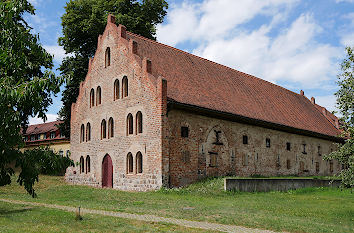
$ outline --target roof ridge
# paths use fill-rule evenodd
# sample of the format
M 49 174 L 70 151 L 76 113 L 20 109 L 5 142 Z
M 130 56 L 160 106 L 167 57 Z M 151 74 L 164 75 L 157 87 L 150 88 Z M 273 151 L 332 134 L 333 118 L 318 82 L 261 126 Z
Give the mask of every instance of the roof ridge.
M 28 127 L 31 126 L 36 126 L 48 124 L 52 123 L 61 122 L 63 121 L 61 120 L 55 120 L 57 121 L 53 121 L 41 123 L 38 124 L 28 125 Z
M 301 94 L 295 92 L 281 86 L 273 83 L 271 82 L 255 76 L 235 69 L 227 66 L 210 60 L 202 57 L 185 51 L 174 47 L 169 45 L 164 44 L 160 42 L 150 39 L 140 35 L 134 33 L 129 31 L 126 31 L 127 34 L 130 34 L 141 39 L 157 44 L 161 45 L 166 47 L 177 51 L 185 54 L 193 56 L 201 60 L 205 60 L 206 61 L 223 67 L 237 72 L 245 75 L 251 78 L 252 78 L 266 82 L 272 85 L 283 89 L 287 91 L 297 95 L 302 96 Z M 308 98 L 305 96 L 304 96 L 304 97 Z

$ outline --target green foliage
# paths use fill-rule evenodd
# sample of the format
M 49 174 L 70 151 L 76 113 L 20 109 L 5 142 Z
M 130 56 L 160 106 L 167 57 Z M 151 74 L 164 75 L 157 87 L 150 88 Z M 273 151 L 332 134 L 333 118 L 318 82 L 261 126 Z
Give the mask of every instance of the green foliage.
M 343 133 L 342 135 L 347 138 L 345 144 L 339 145 L 339 149 L 325 157 L 326 160 L 336 159 L 342 164 L 344 169 L 340 172 L 338 176 L 342 179 L 342 185 L 346 187 L 354 187 L 354 51 L 353 53 L 354 47 L 346 47 L 347 57 L 343 61 L 341 65 L 341 72 L 338 76 L 340 89 L 336 92 L 337 100 L 337 105 L 342 115 L 341 121 Z
M 127 30 L 151 39 L 155 39 L 156 25 L 162 22 L 165 16 L 168 5 L 165 0 L 144 0 L 140 1 L 136 0 L 71 0 L 65 7 L 66 13 L 62 16 L 63 36 L 59 38 L 59 43 L 70 56 L 64 59 L 60 67 L 61 74 L 66 78 L 66 86 L 63 92 L 63 99 L 62 97 L 63 106 L 58 114 L 64 122 L 60 127 L 63 133 L 68 137 L 70 136 L 70 128 L 71 104 L 76 101 L 79 91 L 79 84 L 84 80 L 87 72 L 89 57 L 94 56 L 96 49 L 99 34 L 102 34 L 105 28 L 108 14 L 110 13 L 116 16 L 116 24 L 121 24 L 127 27 Z
M 70 166 L 74 166 L 73 161 L 66 157 L 60 155 L 47 147 L 39 147 L 31 150 L 26 150 L 25 152 L 20 154 L 17 158 L 16 167 L 21 167 L 21 171 L 17 180 L 20 185 L 24 185 L 25 189 L 34 197 L 36 196 L 35 191 L 33 188 L 34 183 L 38 181 L 38 174 L 61 175 L 65 172 L 66 168 Z
M 53 175 L 63 175 L 65 172 L 66 168 L 70 166 L 74 166 L 73 162 L 70 158 L 62 156 L 48 147 L 40 147 L 30 150 L 26 150 L 24 153 L 24 157 L 32 161 L 37 160 L 38 162 L 38 169 L 40 173 L 40 174 Z
M 45 113 L 48 107 L 52 103 L 51 94 L 59 92 L 62 79 L 55 77 L 54 73 L 45 69 L 49 69 L 53 67 L 52 56 L 45 51 L 39 42 L 38 35 L 31 34 L 31 29 L 23 18 L 24 13 L 34 14 L 34 7 L 25 0 L 4 0 L 0 2 L 0 186 L 6 185 L 11 183 L 10 177 L 14 172 L 10 165 L 16 163 L 21 169 L 21 178 L 18 182 L 25 187 L 28 192 L 34 196 L 33 183 L 39 178 L 35 173 L 34 168 L 30 165 L 32 161 L 26 161 L 23 154 L 18 150 L 23 146 L 21 130 L 26 130 L 28 123 L 28 117 L 37 115 L 45 120 L 46 116 Z

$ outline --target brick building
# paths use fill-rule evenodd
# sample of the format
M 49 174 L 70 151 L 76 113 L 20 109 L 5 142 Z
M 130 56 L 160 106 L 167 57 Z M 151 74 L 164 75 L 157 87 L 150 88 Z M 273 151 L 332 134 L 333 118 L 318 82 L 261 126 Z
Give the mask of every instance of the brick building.
M 298 94 L 266 81 L 205 59 L 126 31 L 124 26 L 115 24 L 115 18 L 109 14 L 107 25 L 103 34 L 99 36 L 96 54 L 89 62 L 89 68 L 86 78 L 80 85 L 80 90 L 77 102 L 72 105 L 71 132 L 71 145 L 72 157 L 80 166 L 68 168 L 65 179 L 70 182 L 101 187 L 112 187 L 125 190 L 146 190 L 157 189 L 162 186 L 175 187 L 189 184 L 205 177 L 233 174 L 241 176 L 260 175 L 327 175 L 337 172 L 340 168 L 336 161 L 324 162 L 321 156 L 335 149 L 335 142 L 340 142 L 338 119 L 324 108 L 316 104 L 314 98 L 308 100 L 302 91 Z

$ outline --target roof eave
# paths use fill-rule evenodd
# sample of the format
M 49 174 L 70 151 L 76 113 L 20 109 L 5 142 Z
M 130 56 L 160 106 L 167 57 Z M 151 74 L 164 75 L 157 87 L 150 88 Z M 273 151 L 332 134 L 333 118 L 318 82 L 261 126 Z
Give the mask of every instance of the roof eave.
M 183 103 L 181 103 L 170 98 L 168 98 L 168 112 L 172 109 L 177 109 L 195 113 L 200 115 L 218 118 L 219 119 L 227 120 L 266 128 L 295 134 L 313 137 L 324 139 L 339 143 L 344 143 L 345 139 L 340 137 L 329 135 L 319 133 L 307 130 L 296 128 L 289 126 L 275 123 L 253 118 L 227 112 L 216 110 L 194 105 Z

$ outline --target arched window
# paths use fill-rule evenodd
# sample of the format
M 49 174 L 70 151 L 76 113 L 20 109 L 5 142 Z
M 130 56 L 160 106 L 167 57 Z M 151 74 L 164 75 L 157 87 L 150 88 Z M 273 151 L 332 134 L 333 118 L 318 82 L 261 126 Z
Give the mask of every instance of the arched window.
M 80 142 L 84 142 L 85 140 L 85 133 L 84 124 L 81 125 L 80 136 Z
M 106 67 L 110 66 L 110 49 L 108 46 L 105 53 L 105 67 Z
M 96 105 L 100 105 L 101 103 L 101 87 L 99 86 L 97 87 L 96 96 Z
M 138 173 L 142 173 L 143 171 L 143 167 L 142 154 L 143 153 L 139 152 L 136 154 L 136 172 Z
M 109 120 L 108 125 L 108 138 L 110 138 L 114 137 L 114 122 L 112 116 Z
M 70 155 L 70 150 L 67 150 L 66 153 L 66 157 L 68 157 L 69 159 Z
M 133 158 L 132 153 L 128 153 L 127 158 L 127 173 L 133 173 Z
M 90 171 L 90 157 L 91 156 L 87 155 L 86 160 L 86 173 L 89 173 Z
M 92 88 L 90 92 L 90 108 L 94 106 L 94 99 L 95 101 L 94 94 L 94 89 Z
M 82 155 L 80 158 L 80 173 L 84 173 L 84 159 Z
M 124 76 L 122 82 L 122 98 L 127 97 L 128 95 L 128 80 L 127 76 Z
M 143 119 L 142 114 L 139 110 L 136 115 L 136 134 L 142 133 L 143 131 Z
M 91 139 L 91 128 L 90 123 L 87 123 L 86 130 L 86 141 L 90 141 Z
M 127 117 L 127 135 L 133 134 L 133 118 L 132 114 L 129 113 Z
M 114 83 L 114 100 L 115 100 L 120 98 L 119 93 L 119 81 L 117 78 Z
M 102 120 L 101 125 L 101 139 L 107 138 L 106 137 L 106 120 Z

